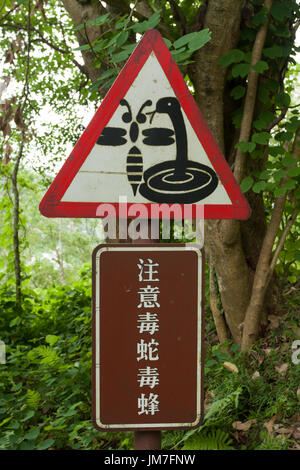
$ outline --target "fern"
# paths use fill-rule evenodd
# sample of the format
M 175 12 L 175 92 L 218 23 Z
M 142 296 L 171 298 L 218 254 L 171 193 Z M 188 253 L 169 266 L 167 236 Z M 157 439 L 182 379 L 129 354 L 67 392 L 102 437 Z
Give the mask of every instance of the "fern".
M 11 431 L 6 432 L 2 438 L 0 440 L 0 450 L 7 450 L 11 448 L 11 446 L 10 437 L 14 435 L 14 431 L 11 430 Z
M 207 412 L 204 418 L 205 422 L 212 421 L 216 419 L 226 411 L 230 409 L 238 408 L 239 401 L 239 397 L 243 391 L 242 387 L 238 387 L 235 391 L 220 399 L 213 402 Z
M 46 346 L 41 346 L 37 348 L 36 348 L 39 354 L 43 359 L 41 360 L 41 364 L 45 364 L 49 366 L 55 366 L 59 361 L 59 357 L 57 353 L 53 348 Z
M 56 351 L 56 350 L 51 347 L 43 345 L 37 347 L 33 349 L 27 353 L 27 358 L 32 361 L 37 360 L 41 357 L 42 358 L 39 362 L 42 364 L 45 364 L 49 366 L 55 366 L 60 360 L 60 359 Z
M 27 395 L 26 402 L 28 407 L 32 409 L 37 409 L 40 401 L 41 399 L 40 395 L 38 391 L 30 390 L 31 389 L 27 390 Z
M 230 444 L 232 443 L 232 439 L 229 436 L 229 434 L 220 429 L 216 429 L 211 431 L 205 431 L 196 435 L 194 435 L 189 439 L 185 443 L 182 450 L 229 450 L 234 449 Z

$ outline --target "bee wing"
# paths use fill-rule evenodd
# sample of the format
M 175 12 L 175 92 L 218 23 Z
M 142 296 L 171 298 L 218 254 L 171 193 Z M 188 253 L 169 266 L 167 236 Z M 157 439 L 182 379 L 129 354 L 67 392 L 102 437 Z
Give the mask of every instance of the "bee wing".
M 121 128 L 113 127 L 105 127 L 97 141 L 97 145 L 117 146 L 125 144 L 127 140 L 121 136 L 127 135 L 126 134 L 126 130 Z
M 146 136 L 144 140 L 143 138 L 143 143 L 154 146 L 165 146 L 173 144 L 175 142 L 175 138 L 170 137 L 174 135 L 174 131 L 170 129 L 166 128 L 150 128 L 152 129 L 147 129 L 141 132 L 145 136 Z

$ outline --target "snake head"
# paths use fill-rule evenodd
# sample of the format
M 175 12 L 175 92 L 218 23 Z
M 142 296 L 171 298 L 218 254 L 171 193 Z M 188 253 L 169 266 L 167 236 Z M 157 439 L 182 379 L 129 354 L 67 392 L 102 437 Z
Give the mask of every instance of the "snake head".
M 180 110 L 180 105 L 176 97 L 164 97 L 160 99 L 159 99 L 156 106 L 156 112 L 163 113 L 173 113 L 179 110 Z
M 178 112 L 180 109 L 180 105 L 176 97 L 163 97 L 158 100 L 156 105 L 156 109 L 154 111 L 146 113 L 146 114 L 151 116 L 150 119 L 150 124 L 152 124 L 152 122 L 156 113 L 166 113 L 173 116 L 175 115 L 174 113 Z

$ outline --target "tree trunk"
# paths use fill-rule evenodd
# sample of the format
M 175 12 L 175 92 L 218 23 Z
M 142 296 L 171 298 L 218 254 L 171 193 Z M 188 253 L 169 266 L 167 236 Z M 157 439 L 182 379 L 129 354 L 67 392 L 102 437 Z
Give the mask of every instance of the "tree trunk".
M 24 141 L 24 132 L 22 132 L 20 147 L 11 178 L 12 182 L 13 202 L 13 215 L 12 219 L 13 231 L 13 238 L 14 260 L 15 281 L 16 297 L 16 302 L 17 306 L 21 306 L 22 293 L 21 290 L 21 271 L 20 248 L 19 232 L 20 218 L 19 200 L 18 179 L 18 175 L 20 162 L 23 155 Z
M 239 32 L 241 17 L 242 1 L 233 0 L 225 2 L 214 0 L 208 2 L 204 23 L 204 28 L 209 28 L 212 33 L 212 38 L 207 45 L 195 54 L 195 63 L 189 67 L 189 73 L 195 89 L 195 98 L 217 142 L 224 153 L 224 94 L 226 70 L 218 64 L 218 59 L 231 49 L 236 47 L 239 39 Z M 250 284 L 249 269 L 247 264 L 242 242 L 241 229 L 241 222 L 234 220 L 225 220 L 221 221 L 206 221 L 205 248 L 210 261 L 210 265 L 215 269 L 219 292 L 225 314 L 225 318 L 233 339 L 237 343 L 241 343 L 241 327 L 250 296 Z M 210 307 L 215 310 L 213 303 Z M 213 298 L 211 289 L 211 298 Z
M 235 144 L 239 141 L 248 141 L 252 130 L 258 79 L 258 74 L 254 69 L 250 70 L 246 85 L 247 89 L 241 130 L 237 130 L 231 125 L 232 111 L 237 104 L 231 99 L 226 80 L 227 70 L 219 65 L 218 59 L 238 45 L 242 20 L 245 4 L 244 0 L 205 0 L 201 5 L 192 21 L 187 22 L 179 5 L 170 2 L 179 33 L 184 34 L 207 28 L 211 31 L 211 40 L 193 55 L 193 61 L 185 68 L 194 87 L 196 101 L 219 146 L 233 170 L 239 184 L 245 171 L 246 157 L 240 150 L 235 151 Z M 245 314 L 249 309 L 254 294 L 252 287 L 259 277 L 257 271 L 267 230 L 263 201 L 261 195 L 251 194 L 249 202 L 253 210 L 251 217 L 248 221 L 228 220 L 214 220 L 206 222 L 205 233 L 205 248 L 211 271 L 210 288 L 211 307 L 215 321 L 220 341 L 225 341 L 230 337 L 238 344 L 242 343 Z M 63 0 L 64 5 L 76 25 L 80 24 L 96 15 L 103 14 L 102 7 L 95 3 L 76 0 Z M 256 64 L 260 59 L 268 27 L 268 20 L 258 28 L 252 52 L 251 65 Z M 88 43 L 101 34 L 101 27 L 91 26 L 80 29 L 77 34 L 80 44 Z M 90 78 L 94 81 L 100 76 L 104 69 L 94 69 L 92 53 L 83 51 L 83 56 Z M 152 13 L 148 0 L 140 0 L 133 8 L 144 18 L 150 17 Z M 251 337 L 251 342 L 257 333 L 263 307 L 261 296 L 254 310 L 257 323 L 254 328 L 255 332 Z M 122 0 L 109 0 L 105 3 L 127 14 L 128 3 Z M 169 27 L 163 22 L 156 27 L 163 32 L 164 37 L 172 39 L 172 30 L 165 31 L 163 27 Z M 273 0 L 265 0 L 264 7 L 269 10 Z M 254 160 L 253 166 L 261 164 Z M 219 307 L 221 299 L 222 312 Z

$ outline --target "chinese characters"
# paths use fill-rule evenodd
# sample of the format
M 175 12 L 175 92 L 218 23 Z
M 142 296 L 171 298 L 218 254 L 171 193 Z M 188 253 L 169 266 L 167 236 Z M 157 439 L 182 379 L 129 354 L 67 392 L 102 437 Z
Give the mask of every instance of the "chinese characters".
M 137 361 L 141 367 L 138 368 L 137 379 L 139 387 L 143 389 L 139 396 L 137 401 L 138 415 L 153 415 L 159 412 L 159 395 L 156 390 L 159 384 L 159 370 L 155 365 L 159 358 L 159 343 L 154 336 L 159 330 L 159 313 L 160 305 L 159 296 L 160 292 L 159 281 L 159 264 L 149 258 L 147 259 L 139 259 L 137 266 L 139 270 L 138 279 L 140 286 L 138 292 L 139 299 L 137 307 L 140 311 L 137 317 L 137 329 L 141 337 L 137 343 Z M 148 387 L 149 393 L 145 392 Z

